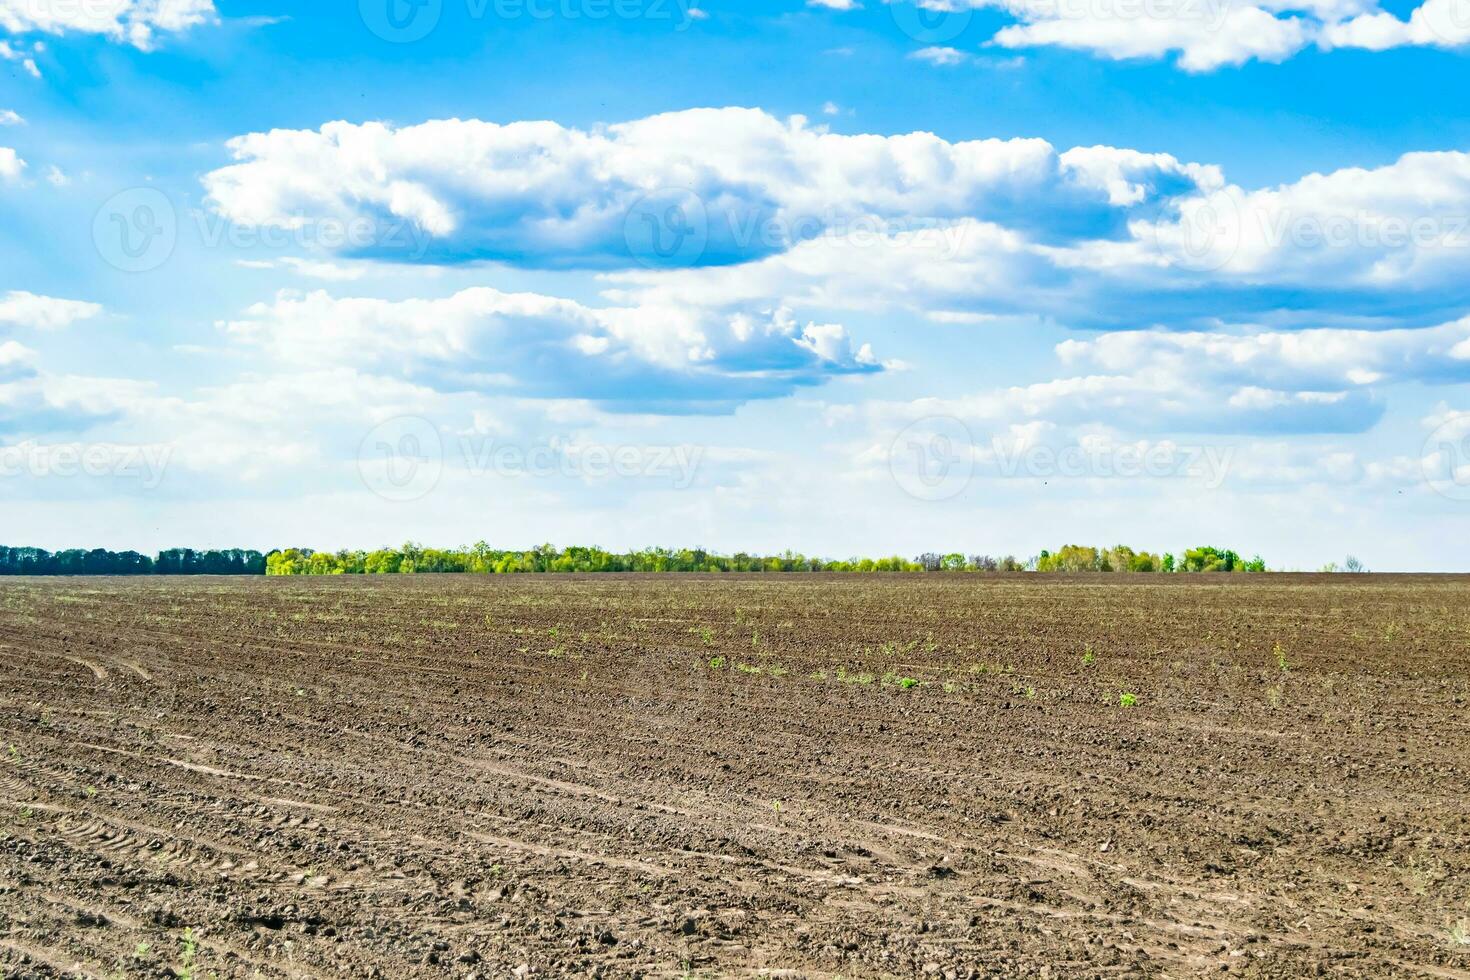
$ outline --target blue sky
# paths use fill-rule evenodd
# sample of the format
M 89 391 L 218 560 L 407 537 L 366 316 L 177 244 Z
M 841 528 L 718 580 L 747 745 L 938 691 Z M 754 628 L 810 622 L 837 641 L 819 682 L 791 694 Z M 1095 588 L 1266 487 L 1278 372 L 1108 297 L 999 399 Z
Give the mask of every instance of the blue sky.
M 200 0 L 0 0 L 0 538 L 37 546 L 370 546 L 400 542 L 674 544 L 846 554 L 937 549 L 1026 554 L 1074 540 L 1172 550 L 1208 542 L 1264 554 L 1276 567 L 1314 568 L 1350 550 L 1382 570 L 1463 568 L 1443 543 L 1470 529 L 1470 248 L 1470 0 L 1380 4 L 1367 0 L 953 0 L 934 10 L 881 0 L 743 2 L 656 0 L 375 0 L 322 6 Z

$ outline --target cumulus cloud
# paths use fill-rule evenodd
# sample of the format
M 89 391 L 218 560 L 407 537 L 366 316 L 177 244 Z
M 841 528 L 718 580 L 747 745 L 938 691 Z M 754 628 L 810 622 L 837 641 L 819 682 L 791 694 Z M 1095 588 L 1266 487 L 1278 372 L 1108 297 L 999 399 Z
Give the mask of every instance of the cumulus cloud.
M 0 27 L 13 34 L 36 33 L 63 35 L 70 33 L 100 35 L 145 50 L 155 48 L 160 34 L 178 34 L 216 19 L 217 15 L 212 0 L 89 0 L 85 2 L 70 2 L 63 0 L 0 0 Z
M 25 161 L 19 157 L 14 149 L 4 147 L 0 147 L 0 182 L 14 182 L 20 179 L 27 165 Z
M 1405 21 L 1384 10 L 1375 0 L 1140 0 L 917 0 L 918 6 L 933 11 L 955 13 L 984 8 L 998 9 L 1015 20 L 995 33 L 991 43 L 1008 49 L 1050 46 L 1081 50 L 1106 59 L 1159 59 L 1174 56 L 1183 71 L 1207 72 L 1252 61 L 1279 63 L 1312 46 L 1326 49 L 1350 47 L 1377 50 L 1409 45 L 1453 48 L 1470 43 L 1470 10 L 1463 0 L 1425 0 Z
M 913 59 L 923 61 L 936 66 L 946 67 L 961 64 L 968 60 L 969 56 L 964 52 L 952 47 L 942 46 L 930 46 L 915 51 L 909 56 Z
M 1126 331 L 1064 341 L 1055 347 L 1063 376 L 1037 383 L 989 389 L 958 397 L 920 399 L 908 402 L 874 402 L 862 407 L 862 415 L 885 433 L 907 424 L 958 419 L 974 432 L 993 436 L 986 445 L 1005 439 L 1024 441 L 1044 435 L 1056 446 L 1097 431 L 1166 440 L 1180 434 L 1239 435 L 1358 434 L 1376 425 L 1385 412 L 1384 389 L 1406 383 L 1456 385 L 1470 381 L 1470 321 L 1469 317 L 1432 328 L 1387 330 L 1318 329 L 1298 331 L 1194 332 Z M 1443 408 L 1433 424 L 1455 423 L 1456 413 Z M 833 413 L 833 422 L 852 418 L 851 408 Z M 1406 465 L 1401 459 L 1388 469 Z
M 11 348 L 9 354 L 0 355 L 0 436 L 81 431 L 119 418 L 151 394 L 153 387 L 148 382 L 50 373 L 41 369 L 33 352 Z M 7 357 L 16 359 L 9 370 L 4 363 Z M 2 380 L 8 369 L 13 380 Z
M 81 429 L 115 416 L 143 386 L 132 382 L 55 375 L 42 371 L 38 352 L 0 335 L 0 434 Z M 0 333 L 19 328 L 39 331 L 56 330 L 103 313 L 97 304 L 46 297 L 19 290 L 0 295 Z
M 35 372 L 36 353 L 15 341 L 0 342 L 0 385 L 13 382 L 34 376 Z
M 12 291 L 0 296 L 0 326 L 16 326 L 44 330 L 64 328 L 78 321 L 94 318 L 103 312 L 103 307 L 94 303 L 54 298 L 23 291 Z
M 1379 50 L 1404 46 L 1422 46 L 1446 48 L 1457 48 L 1470 44 L 1470 5 L 1463 0 L 1428 0 L 1414 9 L 1407 20 L 1401 20 L 1389 13 L 1378 11 L 1364 13 L 1356 17 L 1330 25 L 1324 30 L 1323 41 L 1325 46 Z
M 1025 313 L 1062 319 L 1075 325 L 1178 326 L 1300 308 L 1362 318 L 1392 316 L 1410 306 L 1414 324 L 1434 323 L 1470 301 L 1470 153 L 1411 153 L 1382 168 L 1347 168 L 1264 189 L 1233 185 L 1218 167 L 1124 147 L 1057 148 L 1038 139 L 948 141 L 932 134 L 838 135 L 798 117 L 782 120 L 752 109 L 701 109 L 584 131 L 542 122 L 498 124 L 453 119 L 408 127 L 333 122 L 316 131 L 273 131 L 231 141 L 238 162 L 206 176 L 212 208 L 232 222 L 254 225 L 372 229 L 367 237 L 314 238 L 340 256 L 445 264 L 486 259 L 533 267 L 581 267 L 608 271 L 615 289 L 657 289 L 707 308 L 729 302 L 828 302 L 839 308 L 898 306 L 981 314 Z
M 538 398 L 581 398 L 647 411 L 725 411 L 746 400 L 781 396 L 834 377 L 882 370 L 868 345 L 855 345 L 841 325 L 799 322 L 785 309 L 710 315 L 670 307 L 590 308 L 572 300 L 474 287 L 443 299 L 393 301 L 359 298 L 336 298 L 325 292 L 280 294 L 272 303 L 256 305 L 241 319 L 220 324 L 228 336 L 268 349 L 279 361 L 294 366 L 335 365 L 400 377 L 436 390 L 492 392 Z
M 1214 193 L 1180 200 L 1177 220 L 1147 230 L 1164 239 L 1181 262 L 1254 281 L 1305 284 L 1326 280 L 1364 286 L 1430 286 L 1464 278 L 1470 259 L 1470 153 L 1448 151 L 1406 154 L 1393 163 L 1376 169 L 1346 168 L 1324 174 L 1311 174 L 1296 182 L 1273 188 L 1247 190 L 1233 186 Z
M 399 129 L 382 123 L 329 123 L 317 131 L 275 131 L 239 137 L 228 144 L 239 162 L 205 176 L 212 208 L 237 224 L 299 227 L 320 222 L 371 229 L 374 237 L 354 250 L 387 259 L 424 258 L 445 262 L 494 258 L 529 265 L 604 267 L 719 265 L 750 261 L 871 219 L 913 225 L 963 219 L 1000 220 L 1043 236 L 1068 236 L 1121 227 L 1123 216 L 1109 199 L 1105 175 L 1086 154 L 1066 158 L 1041 139 L 951 141 L 924 132 L 889 136 L 834 134 L 799 117 L 783 120 L 754 109 L 696 109 L 585 131 L 546 122 L 495 123 L 447 119 Z M 1162 155 L 1139 155 L 1132 163 L 1135 185 L 1180 193 L 1211 173 Z
M 1259 384 L 1306 389 L 1337 389 L 1408 382 L 1463 383 L 1470 380 L 1470 317 L 1433 328 L 1385 330 L 1310 329 L 1292 332 L 1260 332 L 1241 335 L 1199 332 L 1170 333 L 1157 331 L 1119 332 L 1087 340 L 1065 340 L 1056 351 L 1064 364 L 1086 366 L 1108 371 L 1126 371 L 1209 379 L 1212 383 Z
M 847 309 L 908 309 L 927 314 L 1033 316 L 1082 327 L 1204 326 L 1220 321 L 1277 320 L 1283 327 L 1352 322 L 1383 327 L 1432 324 L 1462 313 L 1470 301 L 1470 153 L 1413 153 L 1379 169 L 1347 168 L 1271 188 L 1248 189 L 1226 182 L 1219 169 L 1119 148 L 1090 147 L 1057 154 L 1057 165 L 1074 186 L 1091 188 L 1114 210 L 1122 229 L 1099 223 L 1094 236 L 1052 241 L 1010 220 L 951 219 L 924 227 L 879 222 L 862 234 L 826 235 L 803 241 L 789 250 L 735 268 L 621 271 L 607 277 L 619 302 L 714 305 L 776 296 L 789 303 Z
M 993 43 L 1006 48 L 1053 46 L 1084 50 L 1109 59 L 1158 58 L 1177 53 L 1179 66 L 1187 71 L 1203 72 L 1256 60 L 1273 63 L 1284 61 L 1311 43 L 1317 31 L 1312 21 L 1295 16 L 1281 16 L 1261 6 L 1218 0 L 1163 0 L 1155 3 L 1115 4 L 1086 0 L 1039 1 L 1004 5 L 1022 21 L 999 30 Z
M 950 415 L 988 425 L 1023 425 L 1033 422 L 1072 426 L 1106 425 L 1118 431 L 1152 433 L 1356 433 L 1374 426 L 1385 410 L 1378 388 L 1403 383 L 1462 384 L 1470 380 L 1470 317 L 1431 328 L 1372 331 L 1333 329 L 1250 333 L 1134 331 L 1061 342 L 1055 350 L 1064 369 L 1087 372 L 1036 384 L 999 389 L 958 399 L 922 401 L 903 409 L 915 417 Z

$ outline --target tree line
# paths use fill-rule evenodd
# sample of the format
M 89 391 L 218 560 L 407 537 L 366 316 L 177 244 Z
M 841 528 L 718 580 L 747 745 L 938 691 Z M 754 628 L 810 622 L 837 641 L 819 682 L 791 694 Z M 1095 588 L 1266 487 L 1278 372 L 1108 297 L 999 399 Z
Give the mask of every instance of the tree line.
M 152 557 L 133 551 L 115 552 L 102 549 L 73 549 L 53 553 L 40 548 L 0 546 L 0 575 L 67 576 L 114 575 L 125 576 L 158 575 L 265 575 L 267 570 L 267 556 L 259 551 L 237 549 L 197 551 L 185 548 L 164 550 Z
M 298 575 L 441 573 L 509 574 L 518 573 L 697 572 L 832 572 L 855 573 L 886 572 L 1042 572 L 1046 573 L 1109 572 L 1169 573 L 1178 572 L 1265 572 L 1266 564 L 1260 557 L 1244 560 L 1235 552 L 1207 546 L 1184 551 L 1181 557 L 1138 552 L 1124 545 L 1103 549 L 1071 545 L 1021 561 L 1017 556 L 927 552 L 910 561 L 899 556 L 826 560 L 789 551 L 772 557 L 740 553 L 725 555 L 700 549 L 653 548 L 615 553 L 594 547 L 556 548 L 549 544 L 528 550 L 499 550 L 481 542 L 468 548 L 440 550 L 409 543 L 400 548 L 362 551 L 315 552 L 305 548 L 273 552 L 267 558 L 267 575 Z
M 433 549 L 410 542 L 398 548 L 328 552 L 299 547 L 274 551 L 169 549 L 151 557 L 133 551 L 119 552 L 75 549 L 53 553 L 41 549 L 0 547 L 0 575 L 317 575 L 443 573 L 507 574 L 530 573 L 704 572 L 708 573 L 807 572 L 872 573 L 876 572 L 985 573 L 1014 572 L 1067 573 L 1102 572 L 1151 573 L 1264 572 L 1266 564 L 1259 556 L 1245 561 L 1237 552 L 1208 546 L 1159 555 L 1121 545 L 1102 549 L 1071 544 L 1024 560 L 1008 555 L 926 552 L 911 560 L 898 556 L 828 560 L 788 551 L 778 555 L 722 554 L 702 549 L 650 548 L 617 553 L 594 547 L 557 548 L 548 544 L 527 550 L 491 548 L 485 541 L 460 549 Z
M 923 564 L 896 556 L 835 561 L 812 557 L 789 551 L 769 557 L 741 552 L 728 556 L 703 549 L 650 548 L 625 552 L 612 552 L 596 547 L 571 547 L 560 549 L 548 544 L 527 550 L 498 550 L 483 542 L 461 549 L 430 549 L 410 542 L 401 548 L 372 551 L 317 552 L 302 547 L 271 553 L 266 560 L 267 575 L 310 575 L 447 573 L 512 574 L 518 573 L 727 572 L 924 572 Z
M 1037 560 L 1036 570 L 1042 572 L 1200 573 L 1233 572 L 1261 573 L 1268 570 L 1265 561 L 1259 555 L 1247 560 L 1234 551 L 1207 546 L 1184 550 L 1180 556 L 1170 553 L 1160 555 L 1132 549 L 1124 544 L 1104 549 L 1069 544 L 1054 553 L 1043 551 Z

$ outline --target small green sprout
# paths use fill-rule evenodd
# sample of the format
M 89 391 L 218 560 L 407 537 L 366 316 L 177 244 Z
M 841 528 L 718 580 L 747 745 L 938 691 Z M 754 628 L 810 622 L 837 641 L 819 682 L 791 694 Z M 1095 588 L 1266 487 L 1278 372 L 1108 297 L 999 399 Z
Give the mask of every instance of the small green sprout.
M 1280 670 L 1283 674 L 1288 673 L 1290 668 L 1286 651 L 1279 641 L 1274 644 L 1273 654 Z
M 1126 708 L 1132 708 L 1137 706 L 1139 702 L 1138 698 L 1135 694 L 1126 692 L 1121 694 L 1119 702 L 1121 707 Z

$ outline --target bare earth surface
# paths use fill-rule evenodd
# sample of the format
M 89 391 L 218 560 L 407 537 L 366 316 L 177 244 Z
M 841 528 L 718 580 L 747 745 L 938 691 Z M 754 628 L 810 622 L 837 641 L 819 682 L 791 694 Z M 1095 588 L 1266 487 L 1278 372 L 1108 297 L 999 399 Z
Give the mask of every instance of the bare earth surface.
M 1470 579 L 1361 576 L 1079 579 L 932 575 L 896 577 L 400 577 L 389 580 L 0 580 L 0 972 L 11 977 L 1020 976 L 1470 976 Z

